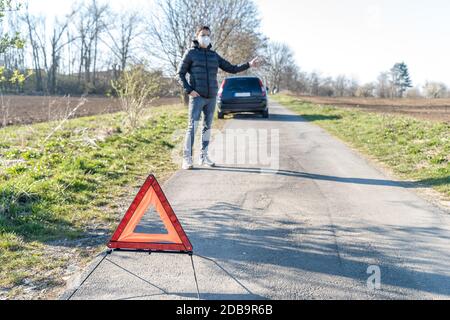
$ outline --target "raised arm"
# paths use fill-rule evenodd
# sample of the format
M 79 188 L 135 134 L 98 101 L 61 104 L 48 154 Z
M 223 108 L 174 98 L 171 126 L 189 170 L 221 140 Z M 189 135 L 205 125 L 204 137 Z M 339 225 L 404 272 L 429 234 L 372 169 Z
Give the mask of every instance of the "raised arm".
M 234 65 L 229 62 L 223 58 L 218 54 L 217 54 L 219 62 L 219 67 L 224 71 L 233 74 L 239 73 L 248 70 L 250 67 L 250 63 L 246 62 L 248 63 L 238 65 Z
M 183 87 L 184 91 L 188 94 L 190 94 L 195 89 L 190 86 L 188 80 L 187 82 L 186 76 L 190 69 L 192 63 L 192 59 L 190 53 L 190 51 L 187 51 L 183 57 L 182 61 L 180 63 L 177 74 L 178 74 L 178 80 L 179 84 Z

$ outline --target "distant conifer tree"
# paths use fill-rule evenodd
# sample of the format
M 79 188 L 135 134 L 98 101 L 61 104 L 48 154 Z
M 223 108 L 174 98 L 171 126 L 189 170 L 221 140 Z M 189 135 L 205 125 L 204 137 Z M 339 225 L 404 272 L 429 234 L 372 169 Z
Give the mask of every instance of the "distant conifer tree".
M 399 63 L 396 63 L 390 71 L 391 73 L 392 96 L 395 97 L 403 97 L 403 96 L 407 89 L 412 87 L 412 83 L 407 65 L 403 62 Z

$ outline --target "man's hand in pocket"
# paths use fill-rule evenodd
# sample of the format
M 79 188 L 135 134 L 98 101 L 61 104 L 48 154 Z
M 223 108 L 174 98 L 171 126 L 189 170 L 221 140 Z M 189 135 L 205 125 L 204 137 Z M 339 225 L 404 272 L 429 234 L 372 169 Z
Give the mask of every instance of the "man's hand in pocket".
M 194 98 L 201 96 L 194 90 L 195 91 L 192 91 L 189 95 Z

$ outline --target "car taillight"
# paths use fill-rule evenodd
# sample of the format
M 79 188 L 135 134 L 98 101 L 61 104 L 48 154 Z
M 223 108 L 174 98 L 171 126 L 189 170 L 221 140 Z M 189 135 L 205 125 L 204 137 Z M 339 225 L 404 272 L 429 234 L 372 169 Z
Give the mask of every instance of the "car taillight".
M 224 88 L 226 81 L 227 80 L 223 80 L 223 81 L 220 88 L 218 93 L 218 97 L 221 98 L 223 93 Z
M 267 96 L 266 95 L 266 89 L 261 79 L 259 80 L 262 92 L 263 97 Z

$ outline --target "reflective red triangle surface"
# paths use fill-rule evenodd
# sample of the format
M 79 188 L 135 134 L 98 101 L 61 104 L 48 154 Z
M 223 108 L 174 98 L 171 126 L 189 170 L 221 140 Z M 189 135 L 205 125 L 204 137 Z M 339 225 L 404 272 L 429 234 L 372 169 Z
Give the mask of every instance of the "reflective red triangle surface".
M 179 221 L 162 190 L 154 175 L 150 175 L 147 179 L 129 208 L 110 241 L 107 246 L 112 249 L 147 250 L 151 251 L 174 252 L 185 252 L 189 253 L 193 251 L 193 248 Z M 135 230 L 145 214 L 152 206 L 158 214 L 168 233 L 162 234 L 152 234 L 136 233 Z

